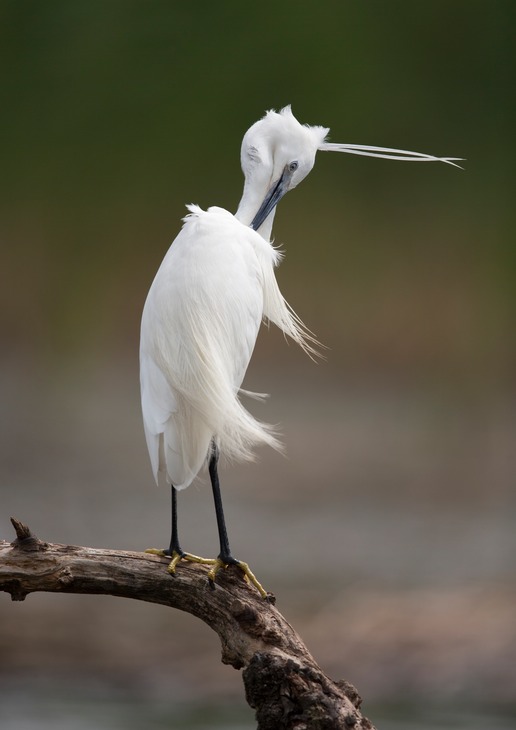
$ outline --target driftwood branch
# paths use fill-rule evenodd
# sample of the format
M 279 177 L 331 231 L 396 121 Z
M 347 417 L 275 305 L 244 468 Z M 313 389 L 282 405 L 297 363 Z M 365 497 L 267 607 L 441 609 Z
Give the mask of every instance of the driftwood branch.
M 0 590 L 10 593 L 13 601 L 22 601 L 31 592 L 39 591 L 86 594 L 106 594 L 157 603 L 188 612 L 201 619 L 217 633 L 222 645 L 222 662 L 242 670 L 247 702 L 256 712 L 259 730 L 326 730 L 351 727 L 357 730 L 374 730 L 373 726 L 359 711 L 361 700 L 354 687 L 345 681 L 333 681 L 324 674 L 300 638 L 271 602 L 264 601 L 255 589 L 244 581 L 240 570 L 231 566 L 217 575 L 216 585 L 212 588 L 207 578 L 208 568 L 202 565 L 183 562 L 175 577 L 166 572 L 167 559 L 143 553 L 81 547 L 43 542 L 37 538 L 19 521 L 11 519 L 18 538 L 12 543 L 0 541 Z

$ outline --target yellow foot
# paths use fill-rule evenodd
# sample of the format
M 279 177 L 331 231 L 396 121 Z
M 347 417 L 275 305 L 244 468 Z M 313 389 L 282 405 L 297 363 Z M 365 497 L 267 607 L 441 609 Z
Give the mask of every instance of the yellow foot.
M 253 585 L 259 592 L 263 598 L 268 600 L 269 596 L 267 592 L 263 587 L 249 567 L 249 565 L 243 561 L 235 560 L 234 563 L 226 563 L 219 558 L 212 561 L 213 566 L 208 574 L 208 578 L 213 585 L 216 575 L 222 568 L 226 569 L 231 564 L 237 565 L 242 571 L 247 582 Z
M 236 560 L 230 563 L 226 563 L 219 558 L 211 559 L 203 558 L 192 554 L 186 553 L 181 554 L 173 550 L 172 558 L 168 568 L 168 573 L 175 574 L 177 566 L 181 560 L 212 566 L 208 574 L 208 578 L 211 584 L 214 584 L 217 573 L 222 569 L 226 569 L 231 564 L 237 565 L 242 571 L 246 581 L 255 587 L 263 598 L 267 600 L 274 600 L 263 587 L 251 570 L 248 564 L 242 561 Z M 171 557 L 162 549 L 149 548 L 145 550 L 145 553 L 152 554 L 164 557 Z
M 217 561 L 214 559 L 207 559 L 187 553 L 179 553 L 173 550 L 172 559 L 167 569 L 170 574 L 175 574 L 178 563 L 182 560 L 208 565 L 214 565 Z M 163 549 L 150 548 L 145 550 L 145 553 L 159 555 L 159 556 L 170 557 Z

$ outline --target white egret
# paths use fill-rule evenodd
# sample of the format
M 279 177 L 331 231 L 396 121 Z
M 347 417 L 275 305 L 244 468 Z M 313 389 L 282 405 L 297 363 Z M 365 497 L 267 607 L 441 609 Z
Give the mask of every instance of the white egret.
M 223 512 L 217 467 L 220 452 L 233 459 L 252 459 L 254 448 L 263 443 L 277 449 L 281 447 L 271 426 L 256 421 L 240 403 L 239 392 L 263 318 L 273 323 L 309 353 L 315 353 L 316 341 L 283 298 L 273 272 L 282 256 L 270 241 L 275 208 L 282 196 L 301 182 L 312 169 L 317 151 L 334 151 L 412 161 L 441 161 L 454 165 L 457 158 L 441 158 L 403 150 L 326 142 L 327 128 L 299 124 L 289 106 L 278 112 L 270 111 L 247 131 L 242 141 L 241 164 L 245 179 L 243 195 L 235 215 L 217 206 L 205 211 L 191 204 L 182 229 L 167 252 L 151 286 L 142 315 L 140 359 L 142 408 L 146 439 L 155 480 L 169 482 L 172 493 L 172 532 L 169 548 L 154 552 L 171 557 L 169 570 L 172 574 L 181 559 L 212 564 L 209 577 L 212 584 L 220 567 L 236 563 L 263 595 L 267 595 L 246 564 L 233 558 L 230 550 Z M 206 560 L 183 551 L 177 534 L 177 492 L 189 486 L 207 461 L 213 494 L 221 549 L 216 559 Z

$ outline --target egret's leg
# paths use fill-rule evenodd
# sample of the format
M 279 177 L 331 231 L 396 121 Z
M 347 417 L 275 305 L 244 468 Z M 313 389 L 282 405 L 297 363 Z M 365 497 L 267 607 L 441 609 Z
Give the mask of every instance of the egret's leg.
M 220 552 L 218 558 L 226 564 L 235 563 L 239 562 L 232 557 L 230 549 L 222 502 L 218 472 L 218 460 L 219 456 L 218 449 L 214 448 L 213 452 L 210 458 L 209 465 L 209 473 L 212 487 L 220 546 Z
M 265 599 L 269 596 L 250 569 L 248 564 L 234 558 L 231 554 L 224 515 L 217 467 L 219 455 L 218 449 L 214 447 L 209 463 L 209 473 L 212 487 L 220 544 L 220 552 L 213 566 L 208 575 L 210 581 L 213 583 L 217 573 L 221 568 L 226 567 L 231 564 L 237 565 L 243 572 L 247 580 L 254 585 Z
M 175 573 L 176 566 L 181 559 L 185 557 L 185 553 L 182 549 L 179 543 L 177 523 L 177 489 L 171 484 L 171 537 L 169 549 L 164 551 L 164 554 L 170 556 L 172 559 L 168 569 L 169 573 Z
M 173 555 L 174 552 L 182 556 L 184 553 L 179 544 L 177 524 L 177 489 L 171 484 L 171 537 L 170 546 L 168 550 L 168 555 Z
M 179 543 L 177 521 L 177 489 L 171 484 L 171 501 L 172 505 L 171 514 L 171 537 L 169 549 L 148 549 L 144 552 L 171 557 L 172 559 L 168 567 L 170 573 L 175 574 L 176 567 L 179 562 L 184 559 L 189 561 L 212 565 L 215 563 L 215 559 L 207 559 L 184 552 Z

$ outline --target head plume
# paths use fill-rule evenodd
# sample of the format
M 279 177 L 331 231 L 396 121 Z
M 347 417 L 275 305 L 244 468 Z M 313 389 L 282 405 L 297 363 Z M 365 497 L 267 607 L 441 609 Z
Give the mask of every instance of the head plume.
M 350 154 L 402 161 L 425 162 L 443 162 L 462 169 L 457 163 L 463 159 L 454 157 L 440 157 L 423 153 L 399 149 L 375 146 L 352 144 L 331 143 L 324 140 L 319 146 L 318 150 L 323 151 L 342 152 Z

